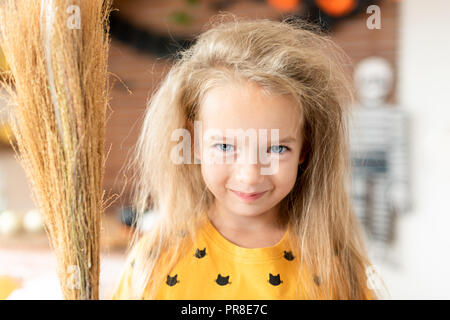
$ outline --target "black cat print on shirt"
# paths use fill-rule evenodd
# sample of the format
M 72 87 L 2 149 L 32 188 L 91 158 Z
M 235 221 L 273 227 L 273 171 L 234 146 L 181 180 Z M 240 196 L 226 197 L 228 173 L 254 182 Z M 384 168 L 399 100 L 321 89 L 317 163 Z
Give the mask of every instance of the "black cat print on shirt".
M 284 258 L 289 261 L 291 261 L 295 258 L 292 253 L 291 251 L 284 251 Z
M 202 249 L 204 250 L 199 250 L 197 247 L 195 254 L 194 255 L 195 257 L 201 259 L 199 258 L 203 258 L 206 254 L 206 248 Z
M 280 277 L 280 274 L 274 275 L 271 273 L 269 273 L 269 280 L 267 280 L 272 286 L 277 286 L 283 283 Z M 219 273 L 214 281 L 219 285 L 224 286 L 231 283 L 229 280 L 230 276 L 223 276 Z M 197 247 L 193 256 L 198 259 L 202 259 L 207 255 L 206 251 L 206 247 L 201 250 Z M 180 282 L 177 278 L 178 275 L 173 276 L 167 275 L 166 285 L 173 286 Z M 283 251 L 283 256 L 286 260 L 290 261 L 294 260 L 295 256 L 293 255 L 291 251 Z M 317 285 L 320 285 L 320 280 L 317 276 L 313 278 L 313 282 Z
M 218 276 L 216 280 L 215 280 L 217 284 L 221 285 L 222 286 L 229 284 L 231 284 L 231 282 L 229 282 L 229 275 L 225 277 L 224 277 L 219 274 L 218 275 Z
M 166 284 L 170 286 L 173 286 L 179 282 L 180 282 L 177 278 L 178 275 L 176 275 L 172 277 L 169 276 L 171 275 L 167 275 L 167 277 Z
M 276 286 L 280 285 L 283 281 L 280 280 L 280 274 L 278 274 L 275 276 L 270 273 L 269 274 L 269 278 L 268 282 L 273 285 Z

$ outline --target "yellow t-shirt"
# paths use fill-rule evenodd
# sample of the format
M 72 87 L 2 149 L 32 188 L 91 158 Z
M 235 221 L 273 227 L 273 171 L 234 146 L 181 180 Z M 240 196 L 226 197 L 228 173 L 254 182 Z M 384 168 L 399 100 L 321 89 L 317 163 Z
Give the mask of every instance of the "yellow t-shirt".
M 156 296 L 156 300 L 182 300 L 186 299 L 199 300 L 215 299 L 219 300 L 238 299 L 258 300 L 267 299 L 297 299 L 295 281 L 298 270 L 298 257 L 288 244 L 289 230 L 285 232 L 283 237 L 275 246 L 260 248 L 245 248 L 232 243 L 220 234 L 220 233 L 207 218 L 207 221 L 199 233 L 196 242 L 190 249 L 188 254 L 182 258 L 167 276 L 165 283 L 159 289 Z M 123 295 L 124 287 L 129 287 L 130 273 L 125 272 L 112 299 L 129 299 Z M 314 286 L 314 277 L 309 280 Z
M 277 300 L 310 299 L 303 295 L 296 282 L 299 276 L 299 259 L 298 254 L 289 244 L 290 231 L 288 229 L 280 241 L 275 246 L 259 248 L 247 248 L 241 247 L 229 241 L 207 220 L 199 233 L 196 242 L 181 259 L 167 276 L 165 282 L 157 291 L 155 300 L 243 300 Z M 130 273 L 132 266 L 126 270 L 122 277 L 112 299 L 130 299 L 126 293 L 131 281 Z M 300 274 L 302 286 L 320 286 L 320 279 L 303 268 Z M 143 299 L 148 299 L 144 294 Z
M 168 276 L 166 282 L 157 294 L 157 299 L 217 299 L 221 300 L 232 299 L 247 299 L 251 300 L 270 299 L 295 299 L 295 286 L 292 280 L 295 273 L 298 268 L 296 256 L 292 253 L 291 249 L 287 244 L 288 230 L 275 246 L 260 248 L 246 248 L 238 246 L 223 237 L 208 219 L 203 231 L 200 235 L 198 243 L 192 249 L 190 254 L 184 257 Z

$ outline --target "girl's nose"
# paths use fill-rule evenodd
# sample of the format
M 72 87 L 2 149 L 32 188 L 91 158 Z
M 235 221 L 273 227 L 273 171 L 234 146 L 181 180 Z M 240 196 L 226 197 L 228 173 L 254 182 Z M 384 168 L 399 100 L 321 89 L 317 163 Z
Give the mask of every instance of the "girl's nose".
M 243 184 L 250 185 L 254 185 L 262 183 L 264 178 L 261 174 L 261 169 L 259 164 L 256 164 L 246 163 L 244 164 L 239 164 L 238 167 L 239 165 L 237 172 L 237 179 Z

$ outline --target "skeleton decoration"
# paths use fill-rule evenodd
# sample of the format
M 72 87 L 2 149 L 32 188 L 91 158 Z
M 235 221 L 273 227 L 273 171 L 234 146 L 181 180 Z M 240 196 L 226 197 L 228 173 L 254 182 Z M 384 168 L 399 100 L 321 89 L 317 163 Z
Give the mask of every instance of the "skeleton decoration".
M 410 210 L 410 205 L 408 153 L 408 121 L 406 113 L 400 107 L 387 104 L 386 98 L 392 88 L 393 78 L 392 69 L 386 60 L 376 57 L 371 57 L 364 60 L 357 65 L 354 76 L 358 97 L 358 104 L 351 115 L 350 132 L 352 168 L 352 193 L 355 212 L 368 240 L 368 244 L 373 254 L 382 259 L 387 259 L 389 249 L 393 244 L 395 239 L 396 219 L 399 215 Z

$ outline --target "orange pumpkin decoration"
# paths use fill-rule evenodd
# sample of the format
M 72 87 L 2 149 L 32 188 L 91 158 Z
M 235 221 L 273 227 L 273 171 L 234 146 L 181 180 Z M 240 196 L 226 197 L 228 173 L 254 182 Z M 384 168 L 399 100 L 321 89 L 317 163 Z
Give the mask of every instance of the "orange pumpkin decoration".
M 356 7 L 357 1 L 358 0 L 316 0 L 316 3 L 319 8 L 328 15 L 334 17 L 338 17 L 343 16 L 351 12 Z

